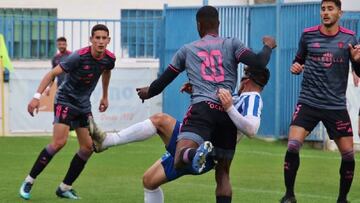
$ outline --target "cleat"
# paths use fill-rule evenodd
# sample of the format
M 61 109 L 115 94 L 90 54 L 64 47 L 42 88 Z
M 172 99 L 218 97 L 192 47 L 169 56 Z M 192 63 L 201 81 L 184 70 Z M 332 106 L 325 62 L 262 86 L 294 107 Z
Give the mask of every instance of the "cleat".
M 29 182 L 23 182 L 20 188 L 19 193 L 20 197 L 26 200 L 29 200 L 31 196 L 30 193 L 31 189 L 33 184 L 32 184 Z
M 88 119 L 89 127 L 89 133 L 91 138 L 93 142 L 93 150 L 97 153 L 99 153 L 106 150 L 108 148 L 104 148 L 102 145 L 102 144 L 106 137 L 106 133 L 101 130 L 97 125 L 94 120 L 93 117 L 89 117 Z
M 82 198 L 78 197 L 75 191 L 76 190 L 71 189 L 66 191 L 62 191 L 59 186 L 56 191 L 56 195 L 61 198 L 71 199 L 75 200 L 80 199 Z
M 280 201 L 280 203 L 297 203 L 297 201 L 295 197 L 296 196 L 287 196 L 285 195 Z
M 206 161 L 208 154 L 212 151 L 213 147 L 211 143 L 212 142 L 206 141 L 200 145 L 197 150 L 192 162 L 192 166 L 193 170 L 197 173 L 202 173 L 206 166 Z

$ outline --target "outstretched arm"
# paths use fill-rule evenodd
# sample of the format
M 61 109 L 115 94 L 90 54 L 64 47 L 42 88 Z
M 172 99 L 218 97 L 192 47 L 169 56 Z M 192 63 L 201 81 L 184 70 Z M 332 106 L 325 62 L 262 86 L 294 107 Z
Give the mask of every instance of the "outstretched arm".
M 57 66 L 46 74 L 43 78 L 38 87 L 37 91 L 32 99 L 29 103 L 28 106 L 28 111 L 31 116 L 34 116 L 34 111 L 36 111 L 37 113 L 40 103 L 40 99 L 41 95 L 48 86 L 54 79 L 54 78 L 64 72 L 60 65 L 57 65 Z
M 144 100 L 149 99 L 161 93 L 167 85 L 168 85 L 178 76 L 179 72 L 170 65 L 169 66 L 161 76 L 157 79 L 153 81 L 149 87 L 137 88 L 136 91 L 138 92 L 138 96 L 144 101 Z
M 264 45 L 261 51 L 257 54 L 248 49 L 242 50 L 241 49 L 239 53 L 237 53 L 237 57 L 238 61 L 239 62 L 243 63 L 249 66 L 258 67 L 265 67 L 268 63 L 269 62 L 272 51 L 276 46 L 276 42 L 274 38 L 267 36 L 266 35 L 263 39 L 263 43 Z

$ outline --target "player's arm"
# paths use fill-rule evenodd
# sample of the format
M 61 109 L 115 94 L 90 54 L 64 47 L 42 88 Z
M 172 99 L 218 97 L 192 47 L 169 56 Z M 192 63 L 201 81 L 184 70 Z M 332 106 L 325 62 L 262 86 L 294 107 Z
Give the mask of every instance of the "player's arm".
M 172 60 L 172 62 L 167 68 L 157 79 L 153 81 L 149 87 L 136 88 L 138 95 L 142 101 L 153 97 L 161 93 L 165 88 L 168 85 L 183 71 L 185 70 L 185 56 L 186 54 L 185 47 L 183 47 L 177 51 Z
M 304 39 L 304 35 L 303 33 L 299 41 L 299 47 L 296 54 L 295 58 L 291 67 L 290 68 L 290 72 L 293 74 L 297 75 L 301 73 L 304 69 L 305 58 L 307 53 L 307 50 L 306 45 Z
M 136 88 L 136 90 L 140 99 L 144 100 L 149 99 L 161 93 L 165 88 L 168 85 L 176 78 L 179 73 L 179 72 L 174 71 L 170 65 L 165 71 L 164 73 L 160 75 L 160 77 L 155 80 L 151 83 L 149 87 Z
M 264 36 L 263 41 L 264 45 L 262 49 L 259 53 L 255 53 L 250 50 L 250 49 L 246 48 L 239 42 L 235 42 L 235 44 L 240 43 L 239 45 L 234 45 L 237 46 L 236 55 L 238 62 L 244 63 L 245 64 L 249 66 L 258 67 L 265 67 L 268 63 L 269 62 L 272 51 L 276 46 L 276 42 L 274 38 L 268 36 Z
M 228 114 L 230 118 L 233 122 L 237 128 L 237 129 L 250 138 L 251 138 L 255 136 L 259 128 L 260 124 L 260 118 L 256 116 L 250 115 L 243 116 L 235 107 L 233 103 L 232 97 L 229 91 L 224 89 L 220 89 L 218 95 L 223 106 L 225 110 Z
M 100 101 L 99 111 L 102 112 L 106 111 L 106 108 L 107 110 L 109 104 L 108 101 L 108 89 L 111 76 L 111 70 L 104 70 L 104 72 L 102 74 L 102 90 L 103 92 L 102 97 Z
M 354 76 L 357 75 L 359 78 L 360 76 L 360 46 L 356 40 L 354 36 L 354 40 L 353 44 L 349 44 L 349 48 L 351 56 L 351 61 L 353 73 L 355 73 Z
M 34 117 L 34 110 L 38 111 L 38 109 L 40 102 L 39 103 L 41 95 L 55 77 L 59 75 L 64 72 L 64 71 L 59 64 L 45 75 L 40 83 L 36 92 L 34 95 L 34 96 L 28 105 L 28 111 L 32 117 L 33 115 Z

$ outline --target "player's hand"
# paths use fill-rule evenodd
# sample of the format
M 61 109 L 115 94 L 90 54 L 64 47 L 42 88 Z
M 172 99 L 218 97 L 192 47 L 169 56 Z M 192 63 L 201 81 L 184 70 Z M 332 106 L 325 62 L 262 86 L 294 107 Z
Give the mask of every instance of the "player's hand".
M 99 111 L 101 112 L 105 112 L 107 109 L 109 104 L 108 99 L 109 98 L 103 98 L 100 100 Z
M 139 97 L 142 101 L 143 104 L 144 102 L 144 100 L 149 99 L 148 90 L 149 92 L 149 86 L 145 87 L 139 88 L 136 88 L 137 93 Z
M 297 62 L 296 62 L 291 66 L 290 70 L 292 74 L 300 74 L 304 69 L 304 65 L 302 65 Z
M 263 44 L 268 46 L 272 49 L 276 48 L 277 44 L 276 46 L 276 41 L 273 37 L 269 36 L 264 36 L 263 39 Z
M 38 99 L 33 98 L 29 103 L 27 109 L 28 107 L 28 111 L 31 116 L 34 117 L 34 110 L 36 114 L 38 113 L 40 102 L 40 100 Z
M 233 105 L 232 95 L 231 95 L 230 91 L 226 89 L 220 88 L 218 91 L 218 96 L 221 102 L 224 109 L 227 110 Z
M 351 55 L 352 59 L 357 62 L 360 63 L 360 46 L 359 44 L 354 47 L 350 44 L 349 43 L 349 48 Z
M 188 82 L 186 83 L 184 83 L 180 89 L 180 92 L 183 93 L 184 93 L 184 92 L 188 94 L 192 94 L 192 85 Z

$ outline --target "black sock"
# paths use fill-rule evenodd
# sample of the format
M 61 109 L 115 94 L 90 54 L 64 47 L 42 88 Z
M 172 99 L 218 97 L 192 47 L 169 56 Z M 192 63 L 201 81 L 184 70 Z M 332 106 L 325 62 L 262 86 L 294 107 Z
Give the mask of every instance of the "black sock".
M 186 164 L 190 163 L 190 161 L 191 163 L 196 153 L 196 149 L 192 148 L 184 148 L 180 153 L 181 161 Z M 188 150 L 187 159 L 186 161 L 186 157 L 184 160 L 184 155 L 187 150 Z
M 286 196 L 295 196 L 294 193 L 294 187 L 297 171 L 299 167 L 300 162 L 299 157 L 299 153 L 296 153 L 287 151 L 285 156 L 284 171 L 284 176 L 286 188 Z
M 84 168 L 85 165 L 87 161 L 84 160 L 80 158 L 80 156 L 76 153 L 71 162 L 70 166 L 66 175 L 63 181 L 64 184 L 68 185 L 72 185 L 73 183 L 77 178 L 80 174 Z
M 35 179 L 43 170 L 51 160 L 53 156 L 48 152 L 46 148 L 44 148 L 40 153 L 31 170 L 29 175 L 33 178 Z
M 232 197 L 230 196 L 216 196 L 216 203 L 231 203 L 231 201 Z
M 338 201 L 343 200 L 343 201 L 347 199 L 347 195 L 350 189 L 352 183 L 354 172 L 355 165 L 355 161 L 354 160 L 350 161 L 346 160 L 342 160 L 339 172 L 340 174 L 340 184 Z

